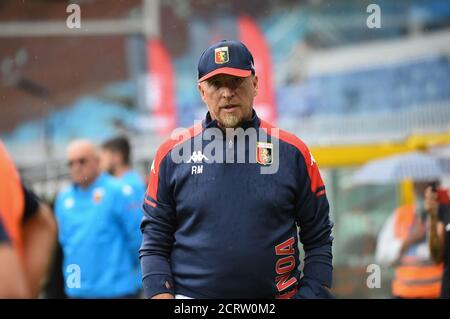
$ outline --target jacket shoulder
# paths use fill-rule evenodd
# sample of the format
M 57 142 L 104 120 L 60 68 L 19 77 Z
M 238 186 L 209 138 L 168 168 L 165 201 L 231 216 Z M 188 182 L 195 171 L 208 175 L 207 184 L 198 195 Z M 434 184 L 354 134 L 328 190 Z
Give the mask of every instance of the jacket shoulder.
M 202 123 L 197 124 L 192 126 L 188 128 L 179 130 L 161 144 L 157 150 L 153 165 L 159 166 L 161 162 L 172 149 L 181 144 L 188 141 L 198 135 L 202 133 Z
M 310 165 L 315 162 L 315 161 L 306 143 L 293 133 L 275 127 L 271 124 L 261 119 L 261 128 L 265 130 L 271 137 L 279 139 L 281 143 L 285 143 L 294 147 L 304 158 L 307 165 Z

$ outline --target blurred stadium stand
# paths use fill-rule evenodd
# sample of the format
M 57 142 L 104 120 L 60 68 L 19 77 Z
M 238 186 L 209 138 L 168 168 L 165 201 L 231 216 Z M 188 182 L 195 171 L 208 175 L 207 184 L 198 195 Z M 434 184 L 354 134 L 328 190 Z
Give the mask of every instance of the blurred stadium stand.
M 450 49 L 445 44 L 450 42 L 448 32 L 435 35 L 427 33 L 428 29 L 445 29 L 450 19 L 450 4 L 446 1 L 381 1 L 384 27 L 379 30 L 360 29 L 368 15 L 356 0 L 324 5 L 311 0 L 298 4 L 294 1 L 268 2 L 260 6 L 256 16 L 272 50 L 276 76 L 276 93 L 280 127 L 296 127 L 290 123 L 302 118 L 302 125 L 317 128 L 304 130 L 303 134 L 311 131 L 314 138 L 304 138 L 308 143 L 325 142 L 326 137 L 320 137 L 320 122 L 328 123 L 327 129 L 342 126 L 340 116 L 358 121 L 360 116 L 378 116 L 381 120 L 390 114 L 439 105 L 436 110 L 444 109 L 450 98 L 449 82 L 450 72 Z M 121 37 L 96 38 L 95 42 L 89 38 L 58 39 L 57 43 L 52 43 L 53 39 L 15 39 L 7 39 L 11 47 L 20 47 L 21 43 L 32 48 L 28 54 L 28 61 L 34 57 L 37 61 L 22 71 L 41 85 L 50 88 L 52 98 L 39 101 L 12 87 L 2 87 L 4 102 L 1 125 L 3 136 L 8 145 L 28 144 L 33 143 L 49 130 L 56 130 L 59 134 L 51 138 L 51 143 L 64 144 L 75 135 L 103 139 L 115 133 L 114 122 L 123 118 L 125 127 L 134 127 L 139 115 L 136 105 L 137 85 L 135 79 L 126 79 L 126 45 Z M 166 45 L 174 51 L 174 63 L 177 74 L 177 101 L 180 125 L 188 125 L 203 115 L 204 109 L 195 88 L 195 65 L 199 48 L 188 42 L 183 50 L 172 35 L 164 36 L 173 25 L 165 21 L 162 32 Z M 202 39 L 211 25 L 211 16 L 207 22 L 204 15 L 210 7 L 202 1 L 192 1 L 183 6 L 176 2 L 162 1 L 162 15 L 188 27 L 189 40 Z M 100 0 L 90 4 L 87 16 L 117 17 L 134 14 L 140 1 L 131 1 L 125 5 L 116 2 L 105 11 L 99 10 L 105 2 Z M 215 27 L 232 34 L 236 13 L 251 9 L 232 0 L 214 20 Z M 1 21 L 9 21 L 14 16 L 21 16 L 14 5 L 2 4 Z M 122 100 L 102 103 L 105 87 L 111 92 L 123 91 Z M 60 60 L 63 55 L 65 61 L 77 62 L 69 67 L 52 68 L 55 59 Z M 83 110 L 93 109 L 90 119 L 92 124 L 79 125 L 80 117 L 85 118 Z M 49 2 L 47 6 L 56 13 L 47 13 L 49 18 L 59 17 L 55 4 Z M 97 45 L 106 48 L 100 52 L 103 59 L 95 59 Z M 29 105 L 29 111 L 23 113 L 17 105 Z M 419 34 L 412 26 L 417 24 L 423 28 Z M 49 74 L 43 79 L 42 68 L 48 69 Z M 444 122 L 448 114 L 444 112 L 439 118 Z M 81 57 L 77 50 L 82 50 L 88 54 Z M 118 79 L 123 87 L 114 86 Z M 51 47 L 52 57 L 48 54 L 47 47 Z M 337 117 L 336 123 L 330 122 L 332 117 Z M 2 48 L 6 54 L 13 51 Z M 30 119 L 29 123 L 15 125 Z M 54 82 L 61 82 L 61 89 Z M 430 44 L 429 36 L 435 38 Z M 394 54 L 397 61 L 391 61 Z M 126 110 L 121 115 L 120 108 Z M 77 85 L 74 81 L 83 82 Z

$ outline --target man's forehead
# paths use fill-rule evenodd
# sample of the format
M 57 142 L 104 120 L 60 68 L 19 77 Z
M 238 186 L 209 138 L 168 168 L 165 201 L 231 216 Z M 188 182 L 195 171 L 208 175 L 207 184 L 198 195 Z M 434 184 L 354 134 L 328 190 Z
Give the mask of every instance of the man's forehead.
M 109 155 L 117 153 L 117 151 L 113 149 L 107 148 L 102 147 L 101 149 L 100 147 L 100 153 L 105 155 Z
M 94 153 L 86 149 L 71 149 L 73 150 L 69 150 L 68 155 L 69 158 L 89 157 L 94 156 Z
M 69 157 L 84 157 L 93 156 L 96 154 L 96 150 L 95 145 L 89 142 L 85 141 L 76 141 L 69 145 L 68 148 L 67 152 Z

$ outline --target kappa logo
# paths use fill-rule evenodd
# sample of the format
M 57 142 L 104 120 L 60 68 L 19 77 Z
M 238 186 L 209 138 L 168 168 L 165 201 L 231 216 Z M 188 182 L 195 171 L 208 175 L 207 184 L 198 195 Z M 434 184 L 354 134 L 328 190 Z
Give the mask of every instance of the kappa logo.
M 187 162 L 188 163 L 200 163 L 204 160 L 206 160 L 207 162 L 208 158 L 200 151 L 194 151 L 191 156 Z

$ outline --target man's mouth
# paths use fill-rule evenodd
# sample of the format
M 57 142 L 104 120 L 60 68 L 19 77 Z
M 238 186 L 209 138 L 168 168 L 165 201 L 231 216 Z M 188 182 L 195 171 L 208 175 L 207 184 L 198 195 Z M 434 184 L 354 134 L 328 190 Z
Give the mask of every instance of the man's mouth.
M 236 105 L 225 105 L 227 106 L 223 106 L 220 108 L 226 111 L 232 111 L 238 108 L 238 106 Z

